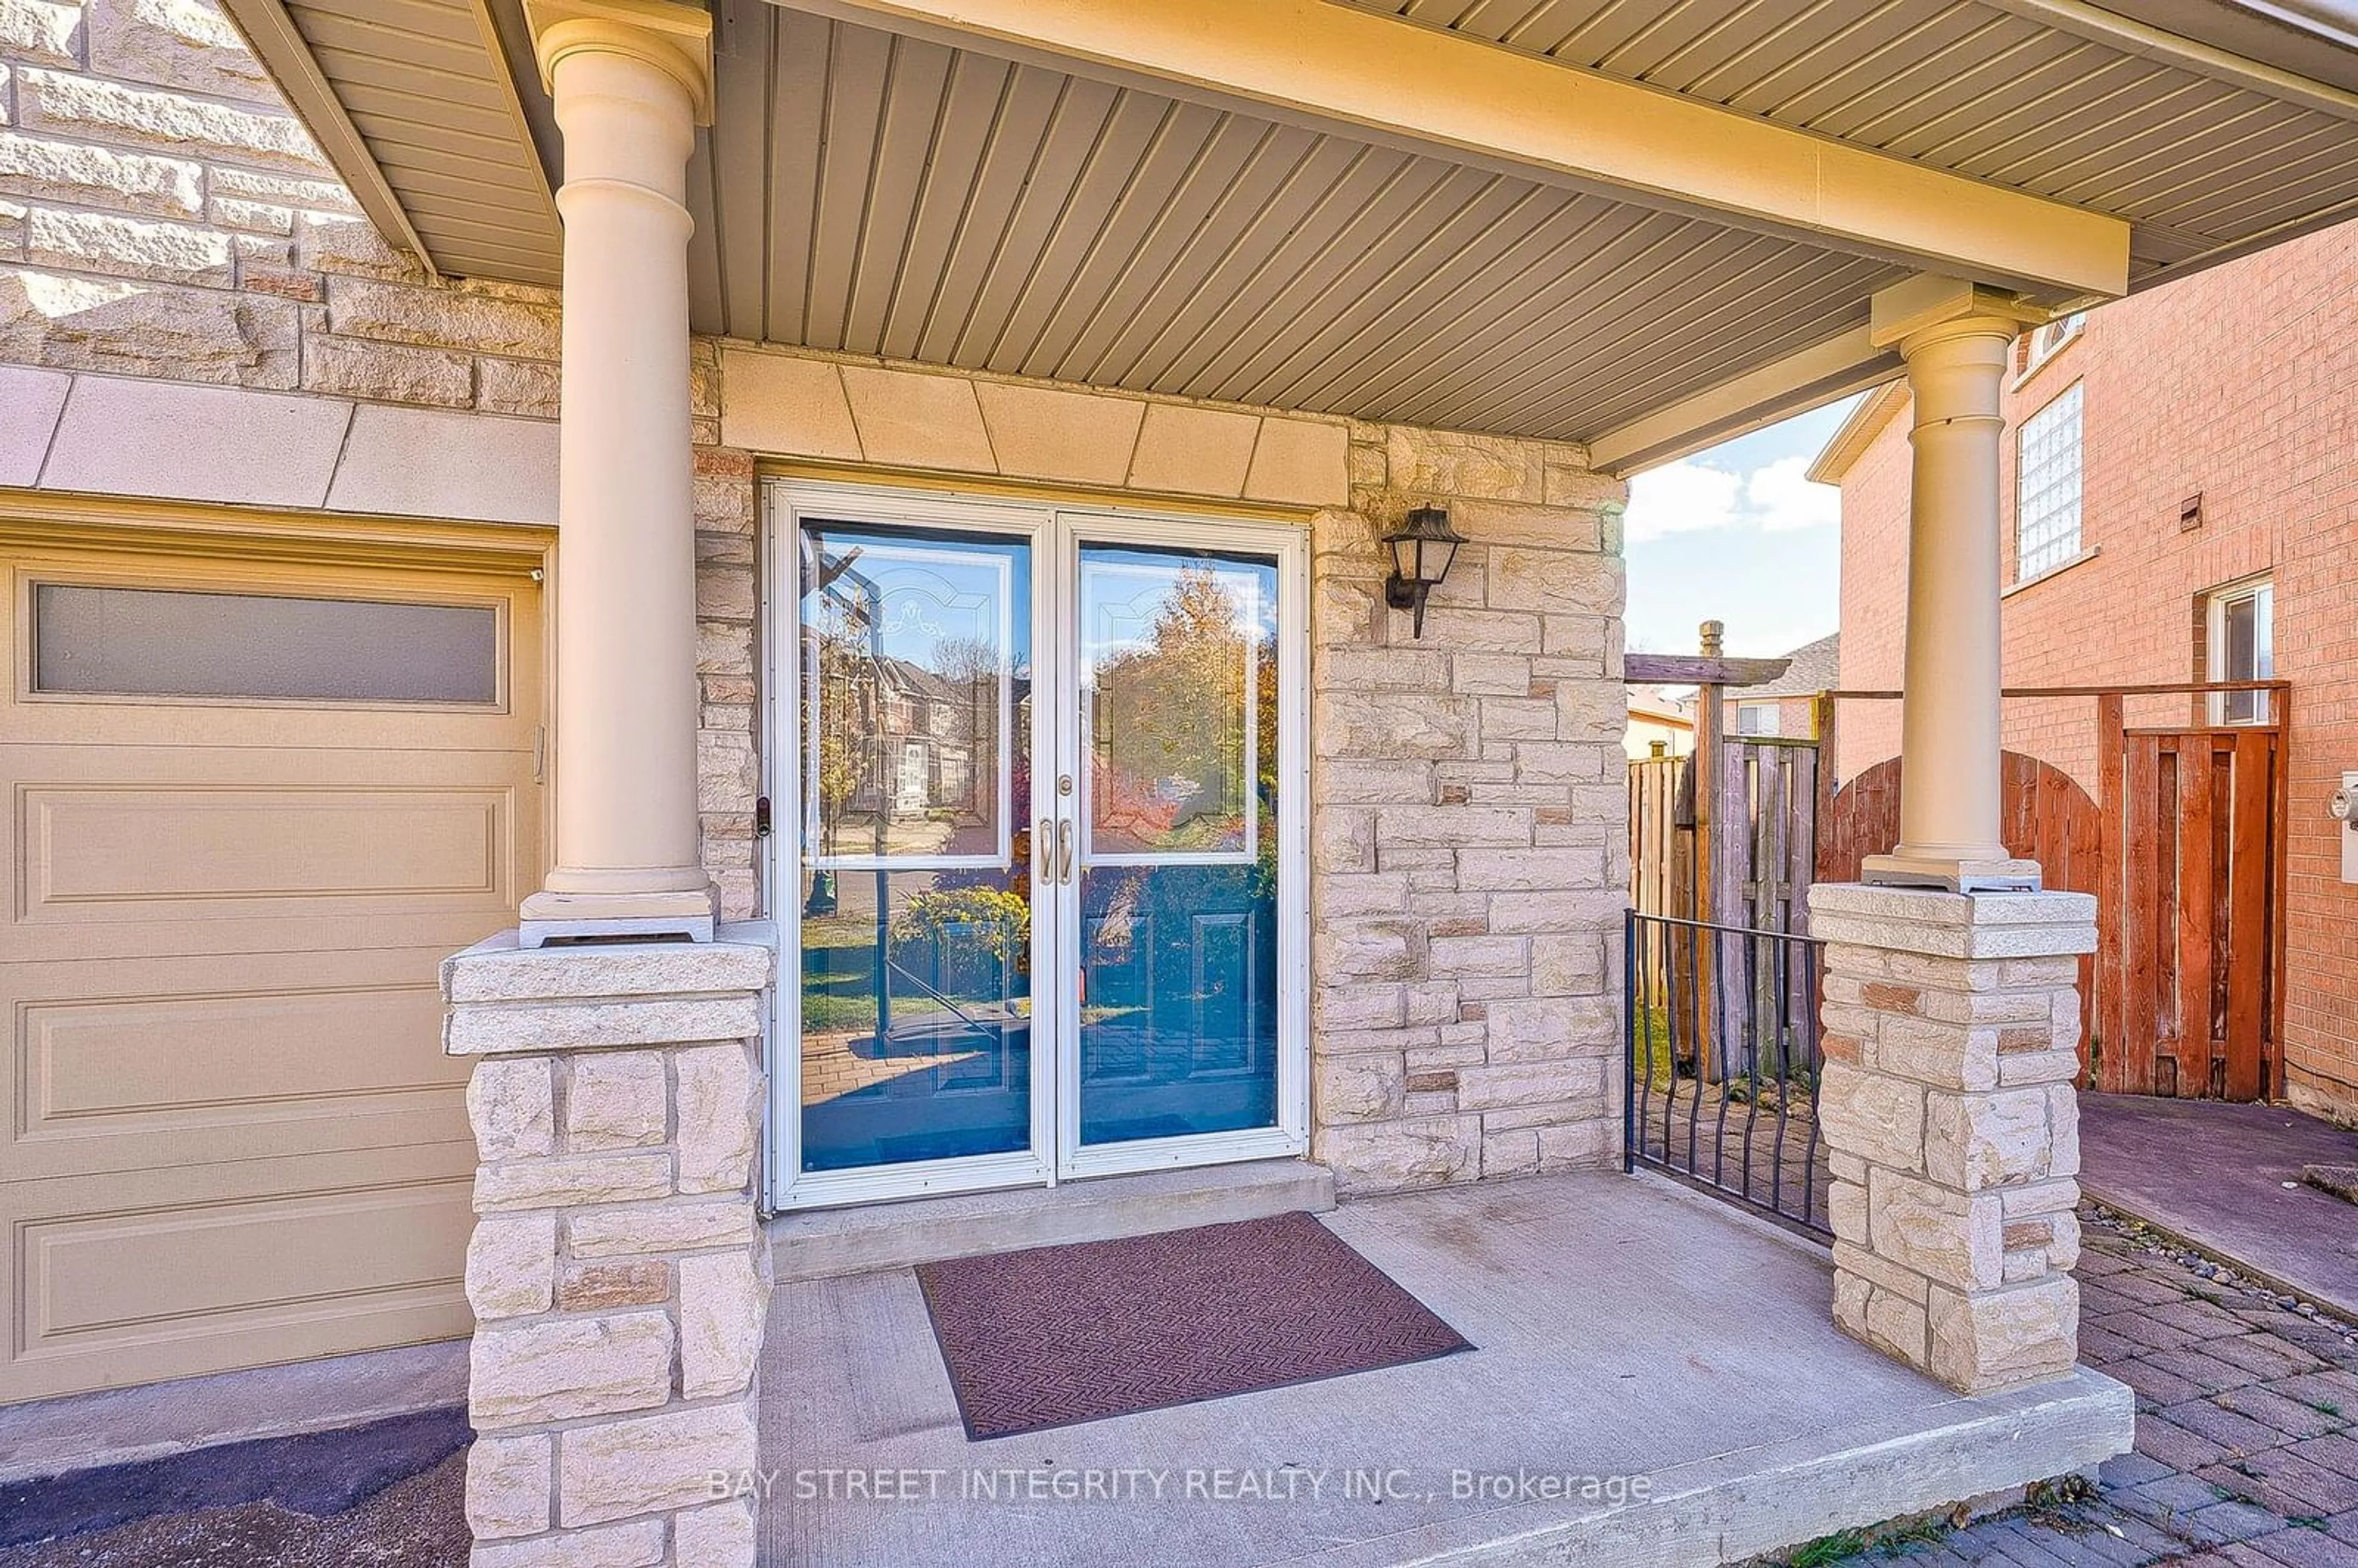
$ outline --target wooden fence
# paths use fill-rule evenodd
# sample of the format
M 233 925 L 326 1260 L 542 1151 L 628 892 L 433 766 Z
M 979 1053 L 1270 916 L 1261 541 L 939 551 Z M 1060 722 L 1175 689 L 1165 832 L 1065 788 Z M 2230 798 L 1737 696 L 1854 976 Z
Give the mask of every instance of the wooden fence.
M 1663 756 L 1631 761 L 1628 765 L 1631 903 L 1641 913 L 1656 916 L 1693 918 L 1694 912 L 1693 799 L 1681 794 L 1688 777 L 1686 758 Z M 1669 947 L 1658 943 L 1644 955 L 1645 972 L 1640 978 L 1650 994 L 1666 990 Z
M 2110 1092 L 2253 1100 L 2281 1090 L 2288 687 L 2277 681 L 2122 687 L 2015 688 L 2009 697 L 2091 699 L 2096 742 L 2098 800 L 2056 768 L 2007 752 L 2002 775 L 2005 844 L 2010 852 L 2039 860 L 2047 887 L 2097 894 L 2099 950 L 2082 964 L 2082 1052 L 2087 1086 Z M 1836 791 L 1825 808 L 1816 874 L 1829 881 L 1855 878 L 1863 856 L 1888 851 L 1898 840 L 1897 759 L 1872 766 Z M 2267 691 L 2266 722 L 2132 729 L 2124 719 L 2127 698 L 2190 696 L 2198 709 L 2219 691 Z M 1896 699 L 1897 692 L 1834 693 L 1837 697 Z
M 1812 739 L 1702 736 L 1693 757 L 1634 759 L 1628 765 L 1632 903 L 1644 914 L 1717 923 L 1758 932 L 1806 934 L 1807 893 L 1815 866 L 1823 753 Z M 1730 962 L 1736 948 L 1696 938 L 1684 927 L 1665 926 L 1663 938 L 1639 956 L 1639 980 L 1649 995 L 1678 997 L 1692 1018 L 1667 1020 L 1678 1061 L 1697 1065 L 1709 1081 L 1748 1069 L 1718 1042 L 1782 1040 L 1793 1021 L 1814 1011 L 1813 979 L 1785 963 Z

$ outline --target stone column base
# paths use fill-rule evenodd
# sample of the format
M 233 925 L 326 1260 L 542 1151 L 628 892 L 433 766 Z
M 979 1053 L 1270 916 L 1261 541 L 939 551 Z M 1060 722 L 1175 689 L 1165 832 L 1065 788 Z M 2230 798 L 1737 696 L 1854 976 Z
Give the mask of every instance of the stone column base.
M 699 890 L 630 893 L 537 892 L 524 899 L 515 944 L 525 948 L 540 947 L 549 941 L 570 937 L 593 937 L 606 940 L 679 935 L 699 943 L 716 939 L 718 891 L 708 885 Z
M 725 942 L 525 949 L 508 935 L 445 962 L 446 1049 L 476 1059 L 467 1101 L 480 1152 L 465 1287 L 479 1321 L 471 1353 L 470 1414 L 479 1435 L 470 1454 L 465 1498 L 476 1568 L 749 1568 L 755 1559 L 755 1499 L 713 1485 L 757 1467 L 755 1373 L 770 1292 L 768 1254 L 756 1224 L 753 1181 L 761 1105 L 760 1003 L 773 961 L 769 946 Z
M 1836 1321 L 1846 1332 L 1969 1394 L 2066 1376 L 2075 1364 L 2078 1292 L 2070 1272 L 2077 1258 L 2078 956 L 2095 947 L 2095 899 L 2074 892 L 1959 894 L 1823 882 L 1811 889 L 1811 933 L 1826 943 L 1820 1117 L 1831 1158 Z
M 2037 892 L 2042 887 L 2042 871 L 2036 860 L 2015 859 L 1949 859 L 1896 854 L 1864 856 L 1861 871 L 1862 882 L 1870 885 L 1930 889 L 1958 893 L 1983 892 Z

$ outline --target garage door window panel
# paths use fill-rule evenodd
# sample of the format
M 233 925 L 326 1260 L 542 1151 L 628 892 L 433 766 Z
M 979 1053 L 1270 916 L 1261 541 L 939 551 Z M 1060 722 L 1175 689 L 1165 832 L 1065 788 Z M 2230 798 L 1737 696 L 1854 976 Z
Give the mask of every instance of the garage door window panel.
M 310 702 L 493 708 L 502 702 L 502 615 L 496 604 L 308 597 L 48 581 L 33 584 L 32 690 L 39 696 L 232 702 Z

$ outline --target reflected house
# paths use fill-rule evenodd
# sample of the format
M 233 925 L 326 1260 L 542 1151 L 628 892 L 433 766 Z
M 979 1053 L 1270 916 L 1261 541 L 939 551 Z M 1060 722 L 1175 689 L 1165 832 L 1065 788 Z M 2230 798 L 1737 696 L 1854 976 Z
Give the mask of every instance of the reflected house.
M 992 641 L 914 616 L 906 600 L 886 600 L 894 568 L 861 572 L 859 548 L 833 557 L 820 555 L 806 568 L 822 613 L 807 629 L 817 718 L 811 734 L 810 807 L 820 816 L 823 840 L 846 848 L 866 838 L 876 854 L 913 846 L 947 855 L 984 855 L 994 849 L 1003 689 L 1015 706 L 1029 705 L 1030 680 L 1003 676 Z M 916 654 L 892 652 L 896 645 L 923 650 Z
M 803 904 L 805 1164 L 817 1170 L 887 1159 L 939 1159 L 997 1150 L 1026 1121 L 1030 1094 L 1028 841 L 1028 760 L 1010 755 L 1003 735 L 1030 728 L 1031 673 L 1006 641 L 1014 619 L 996 571 L 945 541 L 927 548 L 871 538 L 831 550 L 815 529 L 804 564 L 806 828 L 818 862 Z
M 873 690 L 869 703 L 878 759 L 846 807 L 856 814 L 876 814 L 893 822 L 926 820 L 948 824 L 954 838 L 961 823 L 970 828 L 979 817 L 978 748 L 989 746 L 988 727 L 979 721 L 976 705 L 988 701 L 987 683 L 978 675 L 944 675 L 906 659 L 886 658 L 871 662 Z M 992 762 L 985 749 L 979 759 L 986 769 Z

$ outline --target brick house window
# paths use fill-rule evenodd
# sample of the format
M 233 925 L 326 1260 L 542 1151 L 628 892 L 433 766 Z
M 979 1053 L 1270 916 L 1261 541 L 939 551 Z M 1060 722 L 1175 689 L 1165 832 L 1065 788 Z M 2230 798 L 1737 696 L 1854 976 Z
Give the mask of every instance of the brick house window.
M 2022 423 L 2018 435 L 2017 491 L 2017 580 L 2028 580 L 2071 561 L 2082 551 L 2082 384 L 2076 382 Z
M 2084 326 L 2087 312 L 2076 311 L 2038 327 L 2019 339 L 2016 369 L 2017 378 L 2026 377 L 2077 337 Z
M 2216 681 L 2266 680 L 2274 678 L 2272 580 L 2257 578 L 2206 594 L 2206 678 Z M 2216 692 L 2211 696 L 2212 721 L 2216 724 L 2247 724 L 2267 722 L 2272 706 L 2268 692 Z
M 1773 737 L 1779 734 L 1779 704 L 1776 702 L 1750 702 L 1737 704 L 1737 734 Z

